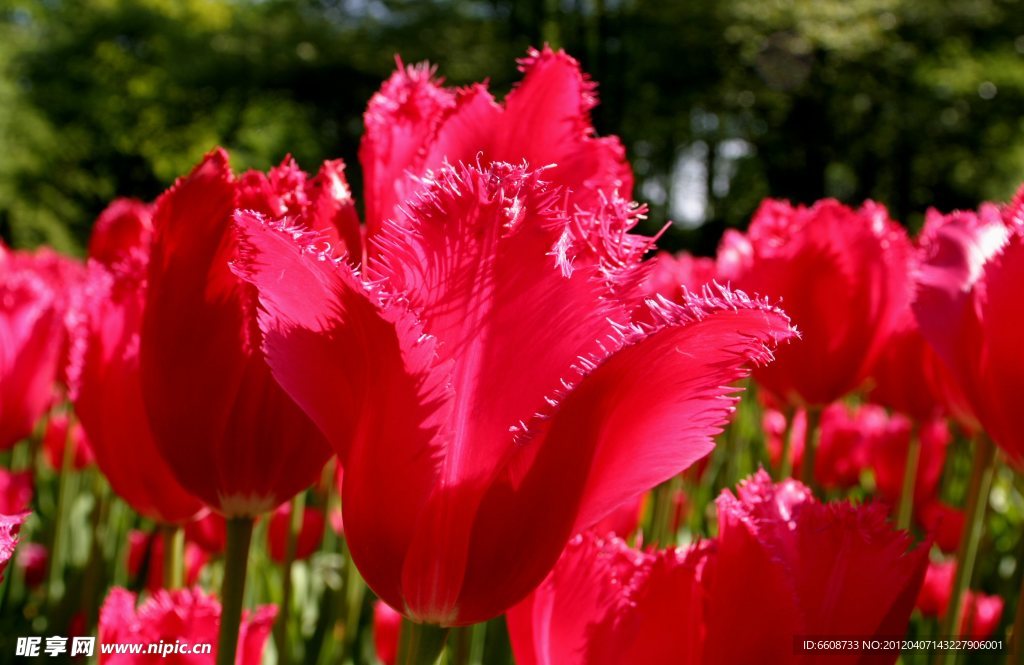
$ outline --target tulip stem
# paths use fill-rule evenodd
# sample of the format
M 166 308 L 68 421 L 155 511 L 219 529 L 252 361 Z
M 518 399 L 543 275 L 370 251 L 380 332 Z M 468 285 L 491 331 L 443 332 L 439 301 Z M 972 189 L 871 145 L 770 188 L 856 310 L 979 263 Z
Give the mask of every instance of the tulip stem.
M 164 524 L 159 528 L 164 541 L 164 589 L 179 589 L 185 585 L 185 530 L 174 524 Z
M 995 449 L 991 440 L 984 433 L 976 437 L 971 473 L 967 490 L 966 521 L 958 548 L 956 560 L 956 569 L 947 611 L 943 621 L 940 639 L 954 638 L 957 634 L 963 616 L 963 600 L 971 579 L 978 548 L 984 525 L 984 517 L 988 501 L 988 496 L 994 469 Z M 957 653 L 954 651 L 939 652 L 939 663 L 955 663 Z
M 916 425 L 911 431 L 905 464 L 903 481 L 897 515 L 897 528 L 904 530 L 909 529 L 913 511 L 916 479 L 919 466 L 922 445 Z
M 417 623 L 403 617 L 396 665 L 434 665 L 443 650 L 449 629 L 431 624 Z
M 50 553 L 50 564 L 48 572 L 47 597 L 52 611 L 56 606 L 58 598 L 63 596 L 65 590 L 64 583 L 64 532 L 67 525 L 66 513 L 71 489 L 71 472 L 73 465 L 73 447 L 70 440 L 71 426 L 71 420 L 69 416 L 67 432 L 64 443 L 58 487 L 58 493 L 54 524 L 54 530 Z
M 298 537 L 302 527 L 305 508 L 305 492 L 299 492 L 291 501 L 289 526 L 287 537 L 284 560 L 282 564 L 282 596 L 281 605 L 274 630 L 275 641 L 277 646 L 278 660 L 279 665 L 288 665 L 291 661 L 290 645 L 288 641 L 288 627 L 290 616 L 292 589 L 292 568 L 296 554 Z
M 366 585 L 360 573 L 354 563 L 346 541 L 342 540 L 342 548 L 345 568 L 343 597 L 344 605 L 344 629 L 342 643 L 342 653 L 343 659 L 353 656 L 356 644 L 357 630 L 366 590 Z
M 235 660 L 244 596 L 248 558 L 254 523 L 254 517 L 231 517 L 226 521 L 226 548 L 221 595 L 222 609 L 217 652 L 217 665 L 235 665 Z
M 816 447 L 817 445 L 821 411 L 819 407 L 808 407 L 806 410 L 806 424 L 805 439 L 803 453 L 801 477 L 803 483 L 814 491 L 816 485 L 814 476 Z
M 469 665 L 471 661 L 473 640 L 473 630 L 475 626 L 466 626 L 452 629 L 448 645 L 448 665 Z

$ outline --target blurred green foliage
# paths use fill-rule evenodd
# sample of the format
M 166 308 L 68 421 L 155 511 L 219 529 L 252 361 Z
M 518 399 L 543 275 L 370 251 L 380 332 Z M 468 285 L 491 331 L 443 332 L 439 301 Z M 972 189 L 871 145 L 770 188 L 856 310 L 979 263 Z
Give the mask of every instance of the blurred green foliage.
M 549 42 L 572 52 L 601 86 L 602 104 L 593 112 L 599 132 L 622 135 L 638 176 L 637 198 L 651 203 L 650 229 L 676 218 L 664 244 L 711 252 L 724 227 L 744 224 L 762 196 L 772 195 L 807 202 L 827 194 L 853 203 L 870 196 L 888 204 L 897 218 L 915 225 L 926 207 L 975 207 L 980 199 L 1007 199 L 1024 176 L 1024 5 L 1018 0 L 697 0 L 684 2 L 636 0 L 0 0 L 0 237 L 21 247 L 47 242 L 70 252 L 80 248 L 97 213 L 117 194 L 151 199 L 217 143 L 230 148 L 236 168 L 267 168 L 290 152 L 310 171 L 322 159 L 340 156 L 354 165 L 364 106 L 400 54 L 406 62 L 431 59 L 451 84 L 486 79 L 502 94 L 519 78 L 513 63 L 529 46 Z M 351 169 L 352 186 L 359 192 L 359 169 Z

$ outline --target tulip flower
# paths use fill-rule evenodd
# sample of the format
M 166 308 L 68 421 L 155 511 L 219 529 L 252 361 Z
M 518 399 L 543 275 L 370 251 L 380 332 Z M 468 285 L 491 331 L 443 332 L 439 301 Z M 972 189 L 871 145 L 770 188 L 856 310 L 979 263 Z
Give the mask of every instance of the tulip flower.
M 318 235 L 244 211 L 235 217 L 244 249 L 235 269 L 258 288 L 264 346 L 276 379 L 328 435 L 346 472 L 342 492 L 346 538 L 355 564 L 378 596 L 416 621 L 446 626 L 470 624 L 496 616 L 527 593 L 550 569 L 570 536 L 707 454 L 732 408 L 729 385 L 746 374 L 745 364 L 767 362 L 772 347 L 794 335 L 784 314 L 766 304 L 726 290 L 676 302 L 647 300 L 640 324 L 630 323 L 631 297 L 618 295 L 615 286 L 634 280 L 641 269 L 631 250 L 642 242 L 626 233 L 604 238 L 600 230 L 630 228 L 635 220 L 606 218 L 630 213 L 618 200 L 580 219 L 561 207 L 562 195 L 522 164 L 442 168 L 403 221 L 384 224 L 363 273 L 326 252 Z
M 308 181 L 289 159 L 268 177 L 257 174 L 234 178 L 225 151 L 217 150 L 207 155 L 199 166 L 158 199 L 154 213 L 154 239 L 148 264 L 146 297 L 140 341 L 142 393 L 156 445 L 182 487 L 225 516 L 254 516 L 267 512 L 313 482 L 330 453 L 318 430 L 272 379 L 261 354 L 253 288 L 233 276 L 227 264 L 239 257 L 230 215 L 241 204 L 274 215 L 301 215 L 311 226 L 327 233 L 335 247 L 343 247 L 335 223 L 351 205 L 338 163 L 326 163 L 317 178 Z
M 968 590 L 965 594 L 964 601 L 965 607 L 957 635 L 967 639 L 983 640 L 991 637 L 999 625 L 1005 601 L 1001 597 Z M 929 564 L 921 590 L 915 605 L 925 617 L 942 617 L 948 612 L 956 564 L 952 561 L 938 563 L 934 562 Z
M 80 314 L 73 332 L 70 375 L 71 395 L 77 417 L 89 439 L 96 463 L 116 493 L 141 514 L 161 524 L 180 524 L 193 518 L 202 508 L 201 502 L 182 487 L 158 451 L 143 402 L 139 363 L 139 339 L 146 294 L 145 270 L 149 254 L 148 236 L 145 231 L 147 216 L 117 217 L 116 236 L 93 241 L 90 246 L 103 250 L 88 264 Z M 99 219 L 111 219 L 111 211 L 127 205 L 116 202 Z M 98 222 L 97 231 L 111 228 Z
M 740 486 L 735 496 L 726 490 L 717 500 L 719 528 L 714 559 L 706 574 L 708 631 L 705 639 L 717 662 L 793 661 L 793 635 L 895 635 L 904 633 L 926 567 L 928 547 L 920 546 L 909 552 L 911 541 L 905 532 L 894 530 L 886 521 L 886 509 L 879 504 L 819 503 L 802 484 L 791 480 L 774 485 L 762 470 Z M 761 606 L 757 614 L 765 620 L 745 623 L 749 630 L 736 631 L 735 608 L 746 606 L 750 598 L 765 599 L 771 609 Z
M 34 494 L 34 480 L 32 471 L 12 472 L 0 467 L 0 514 L 14 515 L 28 509 Z
M 12 254 L 0 262 L 0 450 L 8 450 L 31 433 L 37 421 L 51 405 L 54 387 L 62 354 L 64 329 L 63 325 L 64 305 L 63 295 L 54 285 L 36 257 Z
M 48 549 L 42 544 L 28 542 L 21 545 L 17 552 L 15 561 L 23 576 L 26 586 L 30 588 L 35 588 L 39 586 L 45 581 L 48 567 L 49 557 Z
M 359 254 L 359 234 L 353 205 L 340 162 L 325 162 L 316 178 L 308 178 L 290 158 L 268 174 L 250 173 L 234 178 L 226 152 L 219 149 L 209 153 L 195 169 L 156 201 L 153 218 L 154 238 L 148 263 L 146 300 L 141 327 L 139 356 L 143 400 L 156 445 L 178 482 L 207 505 L 227 517 L 226 572 L 221 590 L 225 611 L 218 663 L 232 663 L 253 521 L 313 483 L 331 452 L 319 429 L 285 393 L 271 375 L 264 358 L 254 288 L 234 275 L 228 264 L 241 258 L 231 216 L 238 207 L 277 217 L 301 219 L 306 228 L 318 231 L 335 252 Z
M 140 248 L 148 248 L 152 240 L 153 229 L 152 220 L 152 206 L 143 202 L 132 199 L 120 198 L 110 203 L 97 219 L 92 231 L 88 248 L 89 257 L 105 265 L 110 266 L 123 260 L 127 254 Z
M 709 258 L 693 256 L 684 251 L 674 255 L 660 250 L 647 262 L 649 271 L 644 289 L 645 292 L 652 295 L 656 294 L 678 302 L 683 296 L 684 290 L 700 292 L 704 285 L 709 284 L 717 278 L 715 261 Z
M 373 626 L 375 650 L 378 659 L 385 665 L 394 665 L 398 652 L 401 623 L 401 614 L 382 601 L 378 600 L 374 604 L 374 617 Z
M 839 399 L 861 384 L 908 304 L 912 295 L 909 268 L 912 249 L 904 229 L 891 220 L 882 206 L 868 201 L 856 212 L 833 200 L 822 200 L 809 208 L 767 199 L 756 212 L 745 237 L 733 233 L 720 249 L 720 272 L 736 287 L 780 301 L 802 335 L 801 342 L 781 349 L 776 362 L 754 373 L 760 384 L 791 405 L 821 407 Z
M 15 515 L 6 515 L 0 512 L 0 580 L 4 579 L 4 571 L 7 567 L 7 562 L 10 561 L 15 549 L 18 545 L 18 532 L 28 515 L 28 513 L 19 513 Z
M 881 435 L 873 438 L 868 445 L 868 466 L 873 470 L 877 494 L 884 500 L 894 505 L 899 501 L 902 495 L 907 462 L 907 451 L 911 443 L 911 423 L 898 414 L 891 417 Z M 944 420 L 933 420 L 922 425 L 916 433 L 920 446 L 912 497 L 913 505 L 919 507 L 931 502 L 938 495 L 938 487 L 946 460 L 946 450 L 951 440 L 949 429 Z
M 870 374 L 872 384 L 868 397 L 871 402 L 882 405 L 908 416 L 918 422 L 926 422 L 941 416 L 949 409 L 950 398 L 946 384 L 951 380 L 938 357 L 922 336 L 908 304 L 896 330 L 885 342 Z
M 186 524 L 184 528 L 186 540 L 194 543 L 206 552 L 212 555 L 222 554 L 226 545 L 226 523 L 224 518 L 218 514 L 210 511 L 200 518 Z
M 672 663 L 678 665 L 700 664 L 703 660 L 705 625 L 705 592 L 701 585 L 700 573 L 712 548 L 708 543 L 686 550 L 641 551 L 630 547 L 618 537 L 585 532 L 572 539 L 553 570 L 537 589 L 507 613 L 509 634 L 516 661 L 520 665 L 590 665 L 624 663 Z
M 81 425 L 77 420 L 69 423 L 68 413 L 52 413 L 46 423 L 46 427 L 43 435 L 43 451 L 46 462 L 55 470 L 61 470 L 65 448 L 70 445 L 71 462 L 71 470 L 80 471 L 93 462 L 93 456 L 90 443 Z
M 1014 397 L 1024 389 L 1024 356 L 1019 343 L 1019 332 L 1024 322 L 1019 304 L 1019 294 L 1024 281 L 1024 225 L 1014 223 L 1014 208 L 1008 208 L 1003 219 L 984 206 L 979 213 L 956 213 L 946 216 L 933 215 L 928 226 L 922 231 L 922 263 L 914 309 L 922 332 L 948 368 L 982 427 L 1018 468 L 1024 469 L 1024 416 Z
M 545 178 L 566 189 L 567 208 L 596 209 L 613 191 L 629 200 L 634 179 L 618 137 L 595 138 L 589 115 L 596 102 L 595 86 L 581 71 L 578 63 L 563 52 L 545 48 L 540 51 L 531 49 L 520 65 L 524 80 L 498 105 L 484 83 L 457 90 L 443 88 L 428 65 L 399 68 L 371 100 L 365 115 L 365 133 L 358 153 L 364 173 L 367 230 L 371 235 L 378 233 L 386 220 L 403 218 L 402 206 L 423 190 L 422 176 L 447 164 L 479 162 L 485 169 L 491 162 L 528 163 L 537 168 L 550 166 Z
M 304 507 L 302 521 L 296 540 L 296 546 L 294 560 L 299 561 L 309 558 L 319 547 L 324 532 L 325 520 L 322 510 L 312 507 Z M 278 563 L 284 563 L 286 559 L 287 546 L 291 524 L 292 507 L 290 501 L 277 508 L 271 516 L 267 533 L 268 543 L 268 551 L 272 560 Z
M 789 480 L 774 485 L 763 470 L 741 484 L 735 496 L 727 490 L 718 498 L 719 536 L 688 549 L 636 550 L 618 538 L 586 533 L 574 537 L 547 578 L 507 615 L 513 650 L 520 665 L 623 663 L 795 663 L 808 661 L 794 651 L 794 640 L 801 636 L 856 635 L 864 637 L 903 634 L 926 569 L 927 546 L 908 551 L 911 539 L 887 524 L 880 506 L 858 506 L 847 503 L 821 504 L 800 482 Z M 895 662 L 898 652 L 884 654 L 883 662 Z
M 149 644 L 187 645 L 190 649 L 198 645 L 213 646 L 210 654 L 179 653 L 132 655 L 128 654 L 104 653 L 99 647 L 100 663 L 112 665 L 194 665 L 214 663 L 215 644 L 221 613 L 220 602 L 200 590 L 158 591 L 136 609 L 136 595 L 122 588 L 114 588 L 109 593 L 100 612 L 99 645 L 134 643 Z M 259 665 L 276 613 L 275 606 L 263 606 L 244 618 L 238 639 L 238 665 Z
M 976 213 L 933 214 L 920 235 L 922 252 L 917 294 L 913 307 L 920 329 L 948 369 L 959 398 L 985 435 L 976 437 L 965 511 L 965 525 L 958 551 L 958 565 L 950 605 L 942 628 L 949 634 L 958 626 L 980 538 L 994 460 L 994 444 L 1000 447 L 1017 470 L 1024 470 L 1024 418 L 1015 397 L 1024 387 L 1024 356 L 1019 343 L 1019 332 L 1024 321 L 1019 304 L 1020 289 L 1024 282 L 1024 199 L 1020 196 L 998 216 L 989 205 Z M 1024 610 L 1017 625 L 1024 625 Z
M 941 551 L 951 553 L 956 551 L 965 527 L 965 513 L 961 510 L 935 499 L 924 504 L 918 513 L 917 521 L 920 525 L 934 541 Z

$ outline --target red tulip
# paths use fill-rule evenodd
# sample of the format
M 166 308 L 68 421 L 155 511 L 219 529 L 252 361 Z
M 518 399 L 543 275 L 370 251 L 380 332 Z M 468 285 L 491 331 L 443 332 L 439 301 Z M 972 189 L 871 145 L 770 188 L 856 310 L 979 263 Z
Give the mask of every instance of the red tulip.
M 184 527 L 186 539 L 195 543 L 207 553 L 213 555 L 218 555 L 224 552 L 226 545 L 226 522 L 224 517 L 209 510 L 203 517 L 188 523 Z
M 776 362 L 755 372 L 758 381 L 782 400 L 795 405 L 823 406 L 836 400 L 860 385 L 911 298 L 911 280 L 908 268 L 912 248 L 902 227 L 890 220 L 884 208 L 868 201 L 856 212 L 832 200 L 820 201 L 810 208 L 767 199 L 757 211 L 745 238 L 733 234 L 720 250 L 721 273 L 737 287 L 780 301 L 801 333 L 801 342 L 781 349 Z
M 575 59 L 545 47 L 542 51 L 530 50 L 527 57 L 519 61 L 524 80 L 498 105 L 483 83 L 456 90 L 443 89 L 427 65 L 399 68 L 371 100 L 364 118 L 366 127 L 359 155 L 364 171 L 367 228 L 372 235 L 379 232 L 387 219 L 403 219 L 402 206 L 423 190 L 422 176 L 447 164 L 475 164 L 485 171 L 492 162 L 528 163 L 535 168 L 548 167 L 544 178 L 566 189 L 567 209 L 597 210 L 615 191 L 626 200 L 631 197 L 633 177 L 618 137 L 595 138 L 589 112 L 597 102 L 594 84 L 582 73 Z
M 325 519 L 322 511 L 313 507 L 305 507 L 302 522 L 296 542 L 295 561 L 304 560 L 311 556 L 318 548 L 323 536 L 325 525 Z M 271 516 L 267 534 L 268 542 L 268 549 L 271 559 L 278 563 L 283 563 L 286 558 L 287 546 L 291 525 L 291 503 L 287 502 L 276 509 Z
M 888 418 L 881 408 L 872 406 L 853 409 L 840 402 L 829 406 L 823 410 L 820 422 L 820 437 L 814 471 L 815 481 L 827 489 L 844 489 L 859 485 L 861 474 L 869 464 L 870 441 L 884 434 Z M 770 462 L 777 467 L 781 463 L 786 424 L 785 415 L 775 409 L 767 408 L 762 419 Z M 792 469 L 802 465 L 807 423 L 807 412 L 800 408 L 794 413 L 788 434 L 790 441 L 789 455 Z
M 339 226 L 354 219 L 339 163 L 326 162 L 317 177 L 308 181 L 290 159 L 268 176 L 250 173 L 236 180 L 223 150 L 216 150 L 156 202 L 154 217 L 155 236 L 150 263 L 140 351 L 143 396 L 157 447 L 182 486 L 224 516 L 254 516 L 273 508 L 313 482 L 329 456 L 329 448 L 317 428 L 285 394 L 271 376 L 263 357 L 254 288 L 233 275 L 228 263 L 241 259 L 230 217 L 235 208 L 242 205 L 266 214 L 283 215 L 320 231 L 335 251 L 346 251 Z
M 211 645 L 211 653 L 206 655 L 177 653 L 133 655 L 123 654 L 106 654 L 98 647 L 101 663 L 115 665 L 144 665 L 148 664 L 181 665 L 214 664 L 221 609 L 220 602 L 200 590 L 181 589 L 173 591 L 159 590 L 136 609 L 136 595 L 122 588 L 114 588 L 109 593 L 100 612 L 99 645 L 121 643 L 164 644 Z M 259 665 L 277 610 L 275 606 L 262 606 L 252 613 L 247 613 L 240 628 L 237 663 L 241 665 Z
M 520 665 L 590 665 L 628 663 L 670 663 L 682 665 L 703 663 L 704 639 L 707 629 L 704 609 L 706 601 L 699 574 L 708 556 L 708 547 L 700 546 L 687 550 L 642 551 L 631 548 L 618 537 L 600 537 L 589 531 L 572 539 L 553 570 L 535 591 L 507 613 L 509 633 L 516 661 Z
M 710 258 L 693 256 L 683 251 L 674 255 L 662 250 L 649 260 L 648 265 L 649 273 L 646 279 L 644 291 L 652 295 L 656 294 L 675 301 L 681 300 L 685 289 L 691 292 L 700 292 L 704 286 L 717 278 L 715 261 Z
M 0 467 L 0 514 L 12 515 L 23 512 L 28 509 L 34 494 L 34 480 L 32 471 L 12 472 Z
M 918 292 L 914 308 L 921 330 L 946 365 L 974 415 L 986 432 L 1007 454 L 1014 465 L 1024 469 L 1024 413 L 1017 404 L 1016 396 L 1024 390 L 1024 357 L 1018 336 L 1024 322 L 1019 296 L 1024 280 L 1024 224 L 1016 221 L 1017 208 L 1005 210 L 1005 220 L 983 209 L 979 214 L 957 213 L 944 217 L 933 216 L 922 234 L 923 264 L 918 281 Z
M 887 437 L 890 423 L 885 410 L 871 404 L 852 409 L 841 403 L 831 405 L 823 411 L 821 418 L 821 431 L 814 471 L 815 480 L 823 487 L 836 489 L 853 487 L 859 484 L 862 472 L 869 466 L 870 451 L 874 440 Z M 905 420 L 899 422 L 896 436 L 902 433 L 909 435 L 909 422 L 904 429 Z
M 21 570 L 27 587 L 35 588 L 41 585 L 45 580 L 48 569 L 49 553 L 44 545 L 29 542 L 21 545 L 17 553 L 16 564 Z
M 374 603 L 374 622 L 373 626 L 375 650 L 378 659 L 385 665 L 394 665 L 396 660 L 399 646 L 401 627 L 401 614 L 382 601 L 378 600 Z
M 736 496 L 727 491 L 718 498 L 719 531 L 714 557 L 706 570 L 708 649 L 719 663 L 794 662 L 793 635 L 903 635 L 926 567 L 928 547 L 920 546 L 908 553 L 911 538 L 887 524 L 885 507 L 878 505 L 859 506 L 848 503 L 820 504 L 806 487 L 791 479 L 774 486 L 763 470 L 740 486 Z M 737 618 L 737 607 L 757 607 L 757 620 Z M 897 654 L 893 653 L 888 662 L 894 662 Z
M 129 534 L 129 546 L 127 556 L 127 569 L 131 578 L 137 578 L 145 569 L 146 575 L 145 586 L 151 593 L 164 588 L 165 578 L 164 567 L 165 541 L 162 533 L 147 533 L 133 529 Z M 186 539 L 184 551 L 184 585 L 189 586 L 195 585 L 203 568 L 209 560 L 209 554 L 192 541 Z
M 915 513 L 916 518 L 919 523 L 942 551 L 948 553 L 953 553 L 957 551 L 965 524 L 965 515 L 963 510 L 955 508 L 935 499 L 922 505 L 920 510 Z
M 793 335 L 782 312 L 723 289 L 720 296 L 644 303 L 639 325 L 628 322 L 635 299 L 617 286 L 638 282 L 643 270 L 630 249 L 643 243 L 623 230 L 604 238 L 603 230 L 631 228 L 630 209 L 619 200 L 584 216 L 561 209 L 562 196 L 524 166 L 499 165 L 442 169 L 402 223 L 386 223 L 362 274 L 324 252 L 317 237 L 246 212 L 236 216 L 246 257 L 236 268 L 258 288 L 267 358 L 279 382 L 328 435 L 344 468 L 343 501 L 345 531 L 354 561 L 377 596 L 419 620 L 446 625 L 468 624 L 494 617 L 520 598 L 546 574 L 571 535 L 707 454 L 732 407 L 727 386 L 745 374 L 744 363 L 767 361 L 770 347 Z
M 71 446 L 71 468 L 76 471 L 80 471 L 93 462 L 93 456 L 90 443 L 83 429 L 78 421 L 71 423 L 69 433 L 69 416 L 65 413 L 52 413 L 47 422 L 43 437 L 43 449 L 44 457 L 52 469 L 61 470 L 66 446 Z
M 36 423 L 49 407 L 53 398 L 53 388 L 62 354 L 64 329 L 63 320 L 65 306 L 63 295 L 51 282 L 34 257 L 10 253 L 0 264 L 0 450 L 7 450 L 31 433 Z
M 115 245 L 111 238 L 98 243 L 106 252 L 98 259 L 89 262 L 80 315 L 73 331 L 74 339 L 70 373 L 71 395 L 77 416 L 89 438 L 96 463 L 118 495 L 140 513 L 160 523 L 181 523 L 191 519 L 203 505 L 182 487 L 158 451 L 143 402 L 139 361 L 139 338 L 146 298 L 145 270 L 149 253 L 148 245 Z M 135 236 L 121 232 L 118 243 Z M 146 235 L 141 233 L 138 241 L 146 243 Z
M 507 615 L 511 642 L 519 664 L 694 663 L 809 662 L 794 652 L 794 641 L 801 636 L 895 636 L 904 632 L 927 564 L 927 546 L 907 552 L 911 539 L 887 525 L 881 507 L 818 503 L 807 488 L 793 480 L 774 485 L 763 471 L 741 484 L 736 497 L 726 490 L 718 500 L 720 535 L 689 550 L 640 551 L 629 547 L 620 539 L 587 533 L 574 537 L 548 578 Z M 894 663 L 898 653 L 886 653 L 882 660 Z
M 999 625 L 1004 605 L 1003 599 L 998 596 L 967 590 L 964 599 L 964 608 L 958 635 L 966 639 L 984 640 L 991 636 Z M 916 602 L 916 606 L 924 616 L 942 618 L 947 612 L 954 581 L 955 569 L 955 561 L 929 564 L 922 587 Z
M 922 336 L 908 304 L 895 332 L 886 340 L 871 372 L 872 385 L 868 397 L 871 402 L 882 405 L 908 416 L 918 422 L 925 422 L 944 415 L 948 407 L 945 383 L 951 380 L 938 357 Z
M 148 248 L 152 240 L 153 229 L 152 222 L 152 206 L 137 200 L 122 198 L 113 201 L 99 216 L 93 228 L 88 249 L 89 257 L 107 266 L 111 266 L 123 260 L 129 253 L 138 248 Z
M 894 505 L 900 500 L 912 430 L 910 422 L 898 414 L 890 418 L 881 435 L 873 438 L 869 443 L 868 462 L 874 473 L 877 495 Z M 922 425 L 916 433 L 921 443 L 914 489 L 914 506 L 922 506 L 936 497 L 946 458 L 946 449 L 952 437 L 944 420 L 934 420 Z
M 17 535 L 19 530 L 29 513 L 24 512 L 22 513 L 10 515 L 6 514 L 0 514 L 0 580 L 2 580 L 4 572 L 8 563 L 14 554 L 18 541 Z

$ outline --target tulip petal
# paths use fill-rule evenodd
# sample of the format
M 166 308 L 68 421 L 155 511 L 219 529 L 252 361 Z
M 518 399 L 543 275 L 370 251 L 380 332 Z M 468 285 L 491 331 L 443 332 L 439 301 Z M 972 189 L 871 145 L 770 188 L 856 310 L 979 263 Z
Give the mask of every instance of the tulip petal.
M 488 586 L 487 603 L 498 607 L 516 602 L 522 589 L 534 586 L 564 546 L 556 535 L 567 537 L 597 522 L 619 505 L 680 472 L 712 449 L 712 437 L 719 432 L 734 409 L 736 388 L 730 385 L 750 372 L 746 365 L 768 361 L 773 346 L 796 336 L 783 312 L 765 303 L 722 289 L 718 295 L 691 296 L 681 305 L 662 300 L 647 303 L 651 322 L 641 327 L 620 326 L 605 342 L 604 355 L 580 359 L 563 393 L 549 396 L 551 406 L 526 426 L 533 436 L 517 447 L 487 491 L 479 509 L 463 587 Z M 524 561 L 507 542 L 533 543 L 534 555 Z M 460 610 L 467 618 L 486 611 L 465 598 Z M 499 581 L 489 578 L 495 566 L 508 572 Z
M 1008 455 L 1017 468 L 1024 470 L 1024 412 L 1019 408 L 1018 398 L 1024 391 L 1024 353 L 1021 349 L 1021 332 L 1024 328 L 1024 309 L 1020 305 L 1021 290 L 1024 286 L 1024 233 L 1015 233 L 1001 252 L 987 266 L 980 290 L 980 324 L 985 343 L 981 369 L 985 390 L 975 407 L 987 432 Z
M 626 500 L 668 479 L 711 451 L 714 436 L 721 431 L 733 411 L 738 389 L 730 387 L 749 374 L 750 366 L 770 362 L 773 348 L 796 336 L 785 313 L 761 301 L 751 300 L 741 293 L 718 288 L 718 295 L 687 296 L 681 306 L 662 299 L 648 303 L 656 321 L 653 329 L 639 332 L 597 369 L 587 375 L 555 417 L 550 435 L 591 432 L 597 443 L 575 529 L 591 525 Z
M 423 502 L 430 492 L 441 454 L 434 439 L 449 396 L 447 373 L 435 367 L 434 339 L 424 334 L 403 305 L 370 292 L 350 265 L 325 254 L 321 235 L 268 221 L 255 213 L 240 211 L 235 215 L 242 255 L 233 267 L 238 275 L 258 287 L 261 310 L 259 316 L 268 362 L 278 382 L 319 427 L 334 447 L 347 473 L 343 489 L 346 530 L 362 530 L 368 537 L 350 540 L 354 559 L 361 562 L 367 557 L 378 559 L 375 567 L 360 566 L 368 581 L 381 596 L 390 589 L 389 599 L 398 597 L 398 579 L 378 579 L 372 572 L 378 565 L 387 570 L 388 560 L 379 554 L 405 551 Z M 358 497 L 354 507 L 347 497 Z
M 139 335 L 145 298 L 145 286 L 140 266 L 132 266 L 129 259 L 122 256 L 110 270 L 94 260 L 89 262 L 83 298 L 85 312 L 74 331 L 78 352 L 75 357 L 76 385 L 72 395 L 77 415 L 89 436 L 97 463 L 115 491 L 137 511 L 150 518 L 162 523 L 178 523 L 190 520 L 203 506 L 176 481 L 169 466 L 160 455 L 147 418 L 142 396 L 139 363 Z
M 399 60 L 397 70 L 371 99 L 364 118 L 366 128 L 359 150 L 359 159 L 363 169 L 367 228 L 370 235 L 374 234 L 386 220 L 393 217 L 396 206 L 411 194 L 406 171 L 418 171 L 422 148 L 432 136 L 446 111 L 455 104 L 455 96 L 440 85 L 441 81 L 434 78 L 434 70 L 426 64 L 405 67 Z
M 585 269 L 574 273 L 557 247 L 567 231 L 567 220 L 551 207 L 552 193 L 539 179 L 540 173 L 498 163 L 485 170 L 466 167 L 442 170 L 424 198 L 412 208 L 408 226 L 390 225 L 379 235 L 380 258 L 369 265 L 368 275 L 409 302 L 409 306 L 423 322 L 424 332 L 437 339 L 438 364 L 450 364 L 451 380 L 456 400 L 451 420 L 459 425 L 447 434 L 444 480 L 449 483 L 489 477 L 514 444 L 508 429 L 545 406 L 545 396 L 559 388 L 563 373 L 608 327 L 607 319 L 625 317 L 622 308 L 606 296 L 605 285 Z
M 496 140 L 495 158 L 510 161 L 525 159 L 536 166 L 557 165 L 552 179 L 574 191 L 572 203 L 583 208 L 590 208 L 599 202 L 598 191 L 615 192 L 628 199 L 632 193 L 632 172 L 625 158 L 625 151 L 617 137 L 595 138 L 589 112 L 597 103 L 596 86 L 581 70 L 578 62 L 564 52 L 545 47 L 541 52 L 533 49 L 519 63 L 524 75 L 523 81 L 507 96 L 504 113 L 506 119 Z

